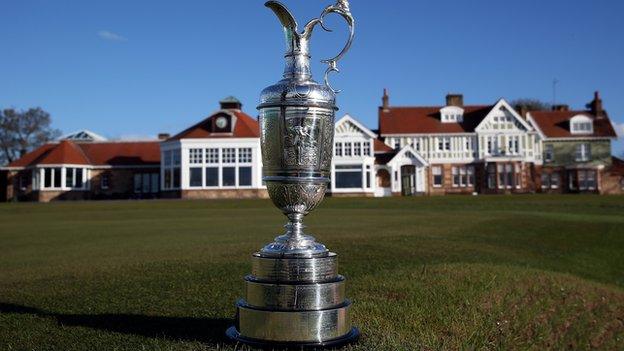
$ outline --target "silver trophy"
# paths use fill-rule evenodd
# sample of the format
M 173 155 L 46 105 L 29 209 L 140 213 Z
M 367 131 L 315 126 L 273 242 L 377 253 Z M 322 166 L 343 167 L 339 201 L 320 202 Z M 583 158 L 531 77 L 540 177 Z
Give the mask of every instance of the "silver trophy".
M 286 232 L 252 256 L 252 274 L 246 277 L 246 297 L 237 302 L 236 325 L 227 330 L 228 336 L 237 341 L 254 346 L 336 346 L 354 341 L 359 335 L 358 329 L 351 326 L 349 315 L 350 301 L 345 298 L 345 278 L 337 274 L 337 256 L 304 232 L 303 218 L 323 200 L 330 179 L 337 91 L 327 82 L 330 72 L 338 72 L 337 63 L 350 48 L 354 34 L 354 20 L 350 12 L 348 0 L 339 0 L 336 4 L 326 7 L 319 17 L 309 21 L 301 33 L 294 17 L 286 7 L 277 1 L 269 1 L 265 5 L 275 12 L 283 27 L 287 43 L 286 64 L 282 80 L 262 91 L 259 107 L 264 180 L 273 203 L 288 217 Z M 322 61 L 328 64 L 324 86 L 311 79 L 309 44 L 313 30 L 317 25 L 329 32 L 323 21 L 327 14 L 337 13 L 348 22 L 350 34 L 347 44 L 336 57 Z

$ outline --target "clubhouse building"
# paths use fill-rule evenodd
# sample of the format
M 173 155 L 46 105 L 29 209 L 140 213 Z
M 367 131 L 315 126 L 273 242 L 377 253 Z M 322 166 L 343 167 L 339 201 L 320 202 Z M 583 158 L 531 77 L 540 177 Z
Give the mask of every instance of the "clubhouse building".
M 449 94 L 442 106 L 391 106 L 386 90 L 378 111 L 379 130 L 370 130 L 350 114 L 336 120 L 334 153 L 329 196 L 394 196 L 459 194 L 576 193 L 624 194 L 624 161 L 611 157 L 611 141 L 617 137 L 597 92 L 585 110 L 572 110 L 563 105 L 554 107 L 552 111 L 517 111 L 504 99 L 482 105 L 465 105 L 461 94 Z M 2 168 L 0 172 L 0 199 L 31 201 L 149 198 L 182 198 L 187 199 L 268 197 L 262 178 L 259 125 L 257 119 L 243 112 L 241 103 L 232 96 L 220 102 L 220 108 L 202 121 L 171 137 L 165 133 L 150 141 L 109 141 L 90 131 L 77 132 L 43 146 Z

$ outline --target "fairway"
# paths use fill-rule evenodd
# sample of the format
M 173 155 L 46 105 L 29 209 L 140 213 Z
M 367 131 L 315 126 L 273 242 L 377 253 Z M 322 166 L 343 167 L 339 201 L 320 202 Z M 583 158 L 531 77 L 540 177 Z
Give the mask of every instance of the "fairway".
M 624 344 L 624 197 L 592 196 L 527 196 L 429 197 L 367 199 L 329 198 L 305 220 L 309 232 L 339 255 L 340 273 L 347 277 L 347 296 L 354 301 L 352 322 L 361 329 L 362 339 L 351 350 L 400 350 L 621 349 Z M 87 202 L 39 204 L 0 204 L 0 350 L 222 350 L 245 349 L 228 343 L 223 332 L 232 322 L 236 300 L 243 295 L 243 277 L 250 272 L 250 255 L 281 233 L 285 219 L 268 200 L 230 200 L 226 201 L 165 201 Z

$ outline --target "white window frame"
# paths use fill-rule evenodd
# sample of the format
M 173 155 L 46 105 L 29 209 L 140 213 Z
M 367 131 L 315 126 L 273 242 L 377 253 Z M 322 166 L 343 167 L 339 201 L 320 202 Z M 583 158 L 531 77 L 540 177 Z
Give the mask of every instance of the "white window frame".
M 587 143 L 580 143 L 582 144 L 577 144 L 575 148 L 575 161 L 578 162 L 586 162 L 591 160 L 591 144 Z
M 432 183 L 434 188 L 439 188 L 443 187 L 444 181 L 444 176 L 443 167 L 441 166 L 432 166 Z M 440 184 L 436 183 L 436 176 L 440 176 Z

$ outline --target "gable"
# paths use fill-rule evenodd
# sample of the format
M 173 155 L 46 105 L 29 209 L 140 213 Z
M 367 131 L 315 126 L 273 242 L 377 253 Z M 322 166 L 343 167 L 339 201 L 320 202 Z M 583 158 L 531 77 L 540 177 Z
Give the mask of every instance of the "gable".
M 335 128 L 335 134 L 345 136 L 360 136 L 370 138 L 376 138 L 377 135 L 357 121 L 354 118 L 347 114 L 336 123 Z
M 418 164 L 424 166 L 428 165 L 427 161 L 417 152 L 409 145 L 407 145 L 401 149 L 388 163 L 394 165 L 402 165 L 407 163 L 408 164 Z
M 474 130 L 478 132 L 495 132 L 499 133 L 512 132 L 528 132 L 532 129 L 528 123 L 502 98 L 491 110 Z

